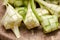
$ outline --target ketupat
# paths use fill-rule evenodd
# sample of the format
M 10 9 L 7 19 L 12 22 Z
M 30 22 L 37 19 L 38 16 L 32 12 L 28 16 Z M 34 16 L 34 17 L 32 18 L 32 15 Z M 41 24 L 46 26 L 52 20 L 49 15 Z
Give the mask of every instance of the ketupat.
M 44 33 L 49 33 L 58 29 L 58 17 L 55 15 L 49 15 L 49 12 L 47 10 L 43 9 L 38 9 L 36 10 L 38 14 L 37 14 L 40 18 L 40 22 L 44 30 Z
M 27 13 L 25 18 L 24 21 L 25 24 L 28 29 L 31 29 L 35 27 L 40 26 L 39 22 L 35 16 L 31 8 L 30 1 L 29 1 Z
M 44 30 L 44 33 L 49 33 L 58 29 L 58 17 L 55 15 L 45 15 L 40 17 L 41 21 L 41 24 Z
M 12 30 L 18 39 L 20 37 L 19 29 L 18 29 L 18 26 L 20 26 L 22 20 L 23 20 L 23 17 L 22 16 L 24 16 L 25 14 L 22 14 L 20 15 L 17 11 L 15 15 L 15 12 L 16 10 L 12 7 L 14 5 L 14 1 L 16 1 L 16 0 L 13 0 L 13 1 L 12 0 L 9 1 L 9 0 L 4 0 L 4 4 L 6 7 L 7 9 L 6 12 L 2 20 L 2 23 L 6 29 L 12 29 Z M 7 19 L 7 21 L 6 22 L 7 24 L 4 23 L 5 21 L 4 21 L 4 18 Z M 8 13 L 10 16 L 7 15 Z M 7 4 L 9 4 L 8 7 Z M 16 5 L 18 5 L 18 4 L 15 5 L 17 7 Z M 24 10 L 26 9 L 24 8 Z M 12 17 L 10 18 L 10 16 Z M 20 12 L 22 11 L 22 10 Z M 19 17 L 19 16 L 21 16 Z M 10 20 L 8 21 L 8 20 Z M 11 4 L 11 5 L 10 5 Z M 12 5 L 12 6 L 11 6 Z M 21 9 L 22 9 L 22 8 Z M 24 11 L 25 12 L 25 11 Z M 10 14 L 9 14 L 10 13 Z M 7 16 L 6 16 L 7 15 Z M 6 18 L 5 17 L 6 17 Z M 8 18 L 8 19 L 7 19 Z M 4 22 L 3 21 L 4 21 Z
M 19 31 L 18 26 L 20 26 L 22 20 L 22 16 L 17 13 L 13 7 L 9 4 L 7 4 L 9 5 L 5 7 L 7 8 L 5 14 L 2 19 L 1 23 L 4 25 L 5 29 L 12 29 L 12 30 L 18 39 L 20 36 L 20 35 Z
M 51 4 L 41 0 L 34 0 L 37 1 L 41 6 L 42 4 L 43 8 L 47 9 L 51 14 L 56 15 L 59 17 L 60 17 L 60 6 L 53 4 Z

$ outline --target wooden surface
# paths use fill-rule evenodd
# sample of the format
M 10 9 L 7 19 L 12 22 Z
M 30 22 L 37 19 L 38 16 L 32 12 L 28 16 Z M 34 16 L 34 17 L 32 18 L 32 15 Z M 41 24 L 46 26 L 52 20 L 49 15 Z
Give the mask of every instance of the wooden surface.
M 20 26 L 20 31 L 21 37 L 17 39 L 14 34 L 11 30 L 5 30 L 5 29 L 1 24 L 0 27 L 0 39 L 3 40 L 60 40 L 60 30 L 58 30 L 48 34 L 44 34 L 42 30 L 43 29 L 38 28 L 34 28 L 33 31 L 29 30 L 26 28 L 25 27 L 23 23 L 21 27 Z M 2 0 L 0 0 L 0 22 L 1 20 L 1 19 L 3 16 L 5 12 L 5 8 L 2 4 Z

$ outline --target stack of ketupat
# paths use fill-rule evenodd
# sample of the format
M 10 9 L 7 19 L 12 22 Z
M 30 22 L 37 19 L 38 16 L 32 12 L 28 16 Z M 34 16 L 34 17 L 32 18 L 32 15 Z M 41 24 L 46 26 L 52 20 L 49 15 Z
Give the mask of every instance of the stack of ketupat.
M 58 11 L 59 9 L 57 9 L 57 12 L 56 9 L 53 9 L 58 7 L 59 8 L 59 6 L 56 5 L 55 6 L 52 6 L 52 5 L 54 5 L 54 4 L 50 5 L 48 3 L 42 0 L 35 0 L 38 4 L 42 6 L 41 8 L 45 9 L 49 11 L 48 14 L 46 12 L 44 12 L 45 14 L 44 14 L 40 12 L 39 14 L 35 9 L 37 8 L 35 7 L 34 0 L 31 0 L 31 6 L 33 11 L 35 15 L 37 17 L 41 24 L 43 29 L 44 29 L 44 33 L 49 33 L 51 32 L 58 29 L 58 17 L 59 17 L 59 11 Z M 44 15 L 40 15 L 40 13 Z M 51 13 L 50 15 L 49 12 Z M 50 9 L 49 8 L 50 7 Z M 50 9 L 52 9 L 50 10 Z M 51 6 L 51 7 L 50 6 Z M 56 7 L 57 6 L 57 7 Z M 49 9 L 49 10 L 48 10 Z M 52 10 L 52 11 L 51 10 Z M 50 12 L 51 11 L 51 12 Z
M 46 2 L 42 0 L 4 0 L 4 5 L 6 6 L 6 10 L 5 14 L 2 19 L 1 23 L 4 25 L 5 29 L 11 29 L 13 31 L 17 38 L 21 37 L 20 36 L 19 30 L 18 27 L 20 27 L 22 21 L 23 21 L 27 28 L 30 29 L 37 27 L 40 27 L 40 23 L 44 31 L 44 33 L 49 33 L 58 29 L 59 29 L 58 26 L 59 22 L 58 24 L 58 17 L 60 17 L 60 8 L 56 3 L 56 5 L 52 3 L 52 4 Z M 42 8 L 36 8 L 36 6 L 34 2 L 34 1 L 38 3 L 41 7 Z

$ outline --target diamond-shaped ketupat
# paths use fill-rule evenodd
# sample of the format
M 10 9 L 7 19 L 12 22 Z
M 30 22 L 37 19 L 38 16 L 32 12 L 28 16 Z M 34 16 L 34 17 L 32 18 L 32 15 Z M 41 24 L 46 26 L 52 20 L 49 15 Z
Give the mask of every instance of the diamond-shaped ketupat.
M 28 9 L 24 22 L 27 28 L 30 29 L 34 28 L 35 27 L 40 26 L 39 22 L 33 12 L 31 8 L 30 2 L 28 5 Z
M 7 8 L 5 14 L 2 19 L 2 21 L 1 21 L 5 28 L 6 29 L 12 29 L 12 30 L 15 34 L 18 39 L 20 36 L 20 35 L 19 31 L 18 26 L 20 26 L 22 20 L 22 16 L 17 13 L 13 7 L 9 4 L 7 4 L 9 5 L 5 7 Z
M 43 15 L 45 16 L 41 16 L 41 24 L 43 28 L 45 33 L 48 33 L 54 31 L 58 29 L 58 17 L 54 15 Z

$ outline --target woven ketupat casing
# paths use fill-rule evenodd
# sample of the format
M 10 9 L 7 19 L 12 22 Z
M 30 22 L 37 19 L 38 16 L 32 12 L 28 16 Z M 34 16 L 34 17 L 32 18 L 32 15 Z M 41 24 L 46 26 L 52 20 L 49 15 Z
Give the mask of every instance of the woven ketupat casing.
M 45 33 L 48 33 L 57 29 L 58 29 L 58 17 L 54 15 L 44 15 L 46 16 L 41 16 L 41 23 L 43 27 Z
M 7 6 L 7 8 L 5 14 L 2 19 L 2 23 L 6 29 L 9 29 L 14 27 L 15 26 L 19 26 L 22 20 L 22 16 L 21 16 L 16 12 L 15 11 L 11 5 Z
M 39 22 L 33 13 L 32 10 L 28 10 L 30 11 L 26 14 L 26 17 L 24 21 L 25 24 L 28 29 L 34 28 L 35 27 L 40 26 Z

